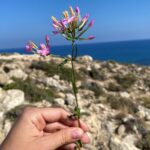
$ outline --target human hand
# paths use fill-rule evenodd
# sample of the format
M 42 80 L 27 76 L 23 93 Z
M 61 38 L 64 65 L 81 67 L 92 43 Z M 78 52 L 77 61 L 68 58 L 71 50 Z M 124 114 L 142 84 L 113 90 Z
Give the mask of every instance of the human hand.
M 69 113 L 63 109 L 59 108 L 37 108 L 29 107 L 24 110 L 22 114 L 13 126 L 11 130 L 6 138 L 2 144 L 0 148 L 2 150 L 53 150 L 57 149 L 62 150 L 70 150 L 74 149 L 74 142 L 80 139 L 84 143 L 89 143 L 89 139 L 86 133 L 88 131 L 88 127 L 82 121 L 81 124 L 81 128 L 77 128 L 77 121 L 69 120 L 68 117 Z

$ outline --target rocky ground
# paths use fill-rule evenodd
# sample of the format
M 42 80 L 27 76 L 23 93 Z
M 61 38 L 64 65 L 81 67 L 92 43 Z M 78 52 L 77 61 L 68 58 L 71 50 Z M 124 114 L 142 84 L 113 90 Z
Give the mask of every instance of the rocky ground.
M 150 67 L 139 66 L 132 64 L 121 64 L 111 61 L 103 62 L 95 61 L 89 56 L 78 57 L 75 65 L 77 78 L 78 94 L 79 104 L 81 108 L 82 115 L 82 119 L 89 125 L 90 129 L 89 135 L 91 139 L 91 143 L 85 147 L 90 150 L 150 150 Z M 71 88 L 71 67 L 70 63 L 66 64 L 63 68 L 59 68 L 57 64 L 61 63 L 62 59 L 58 57 L 52 57 L 50 56 L 44 59 L 36 55 L 23 55 L 16 54 L 12 55 L 0 55 L 0 143 L 7 134 L 12 124 L 25 106 L 30 105 L 41 107 L 60 106 L 72 111 L 74 104 L 74 97 Z

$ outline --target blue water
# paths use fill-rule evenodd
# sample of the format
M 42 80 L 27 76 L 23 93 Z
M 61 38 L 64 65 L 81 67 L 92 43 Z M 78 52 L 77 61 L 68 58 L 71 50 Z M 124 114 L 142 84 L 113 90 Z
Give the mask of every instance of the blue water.
M 94 59 L 99 60 L 112 60 L 117 61 L 123 63 L 132 63 L 144 65 L 150 65 L 150 40 L 139 40 L 135 41 L 131 41 L 115 42 L 102 43 L 86 44 L 82 44 L 78 46 L 78 54 L 79 56 L 84 55 L 91 55 Z M 67 55 L 71 53 L 71 46 L 53 46 L 51 50 L 52 53 L 56 55 L 66 56 Z M 0 50 L 0 53 L 12 53 L 16 52 L 22 54 L 27 54 L 27 52 L 22 48 L 18 49 L 12 49 Z

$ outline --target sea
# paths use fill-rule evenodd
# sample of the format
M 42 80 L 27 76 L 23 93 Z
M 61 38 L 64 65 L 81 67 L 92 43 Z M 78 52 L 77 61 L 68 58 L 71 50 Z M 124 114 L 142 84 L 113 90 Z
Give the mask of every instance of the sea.
M 93 57 L 93 59 L 103 61 L 111 60 L 112 61 L 116 61 L 122 63 L 129 64 L 134 63 L 134 64 L 150 66 L 150 40 L 136 40 L 132 41 L 128 41 L 110 42 L 99 43 L 85 44 L 80 44 L 76 47 L 78 47 L 78 56 L 89 55 Z M 71 54 L 71 46 L 69 45 L 64 45 L 60 46 L 52 46 L 51 51 L 51 53 L 55 55 L 66 56 L 70 54 Z M 0 53 L 10 53 L 8 54 L 14 53 L 27 54 L 31 54 L 24 49 L 26 48 L 12 48 L 10 49 L 6 49 L 0 50 Z

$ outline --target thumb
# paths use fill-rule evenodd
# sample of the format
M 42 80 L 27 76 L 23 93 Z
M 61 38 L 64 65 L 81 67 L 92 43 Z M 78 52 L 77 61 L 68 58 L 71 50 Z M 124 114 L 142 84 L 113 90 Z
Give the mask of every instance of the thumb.
M 52 133 L 48 136 L 46 138 L 44 141 L 46 142 L 45 144 L 49 147 L 47 148 L 53 150 L 58 148 L 69 143 L 72 143 L 80 139 L 84 133 L 82 129 L 81 128 L 77 128 L 73 127 L 71 128 L 63 129 L 54 133 Z

